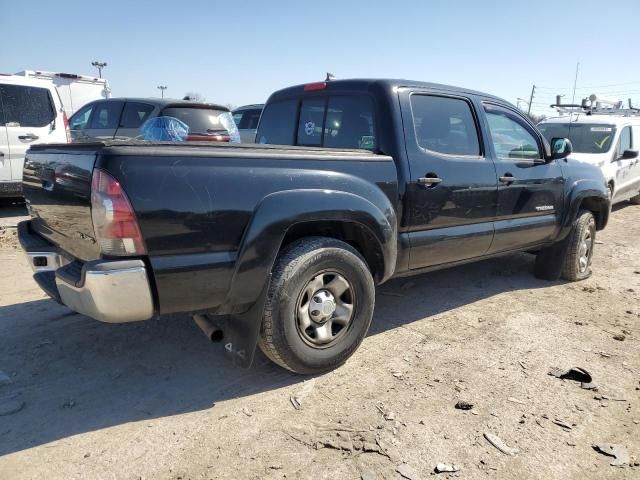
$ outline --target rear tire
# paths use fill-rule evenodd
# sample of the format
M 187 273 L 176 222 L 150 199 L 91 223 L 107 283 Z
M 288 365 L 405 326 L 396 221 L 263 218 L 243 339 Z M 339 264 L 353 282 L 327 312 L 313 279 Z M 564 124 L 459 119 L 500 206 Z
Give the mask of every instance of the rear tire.
M 291 242 L 280 254 L 273 269 L 271 282 L 265 305 L 261 330 L 258 345 L 268 358 L 277 364 L 293 372 L 303 374 L 319 374 L 335 369 L 346 361 L 355 351 L 366 335 L 373 315 L 375 296 L 375 288 L 372 276 L 365 261 L 353 247 L 339 240 L 323 237 L 310 237 Z

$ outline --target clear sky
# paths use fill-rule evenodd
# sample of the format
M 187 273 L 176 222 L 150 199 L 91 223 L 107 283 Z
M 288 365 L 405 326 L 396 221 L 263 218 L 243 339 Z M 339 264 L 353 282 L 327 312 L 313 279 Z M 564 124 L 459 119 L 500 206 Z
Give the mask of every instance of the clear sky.
M 263 102 L 272 91 L 295 84 L 322 80 L 327 70 L 340 78 L 384 77 L 431 81 L 463 86 L 495 94 L 516 103 L 518 97 L 528 99 L 533 84 L 538 86 L 533 105 L 534 113 L 550 113 L 546 107 L 559 93 L 571 98 L 576 62 L 580 62 L 576 100 L 593 92 L 624 98 L 631 96 L 640 105 L 640 0 L 538 0 L 362 1 L 340 0 L 307 1 L 303 0 L 233 1 L 215 2 L 111 0 L 87 1 L 0 0 L 0 72 L 11 73 L 26 69 L 34 69 L 93 74 L 92 59 L 109 62 L 103 74 L 109 80 L 114 96 L 158 96 L 157 85 L 168 85 L 167 96 L 182 97 L 188 90 L 200 93 L 209 101 L 236 105 Z

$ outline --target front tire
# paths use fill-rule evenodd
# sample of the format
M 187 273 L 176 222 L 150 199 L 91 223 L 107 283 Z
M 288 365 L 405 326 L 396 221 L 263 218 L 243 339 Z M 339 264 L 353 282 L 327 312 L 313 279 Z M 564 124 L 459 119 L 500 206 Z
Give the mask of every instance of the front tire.
M 319 374 L 335 369 L 346 361 L 355 351 L 366 335 L 373 315 L 375 299 L 375 288 L 372 276 L 365 261 L 353 247 L 339 240 L 323 237 L 309 237 L 292 242 L 280 254 L 273 270 L 271 282 L 265 306 L 258 345 L 268 358 L 277 364 L 296 373 L 305 374 Z
M 569 281 L 577 281 L 587 279 L 591 274 L 591 264 L 596 234 L 595 219 L 590 211 L 581 210 L 569 235 L 562 241 L 541 250 L 537 255 L 534 270 L 536 277 L 547 280 L 555 281 L 561 277 Z
M 569 236 L 568 250 L 565 256 L 562 271 L 562 277 L 569 281 L 578 281 L 590 277 L 592 273 L 591 266 L 596 234 L 596 226 L 594 217 L 592 213 L 588 211 L 581 211 Z

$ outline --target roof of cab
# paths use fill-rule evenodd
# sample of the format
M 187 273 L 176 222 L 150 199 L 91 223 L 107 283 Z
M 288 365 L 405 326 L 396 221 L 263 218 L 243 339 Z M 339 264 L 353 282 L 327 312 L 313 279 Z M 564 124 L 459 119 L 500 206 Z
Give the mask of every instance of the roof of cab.
M 381 87 L 385 89 L 408 87 L 413 87 L 452 93 L 457 93 L 477 96 L 509 104 L 511 103 L 505 100 L 492 95 L 466 88 L 434 83 L 400 79 L 345 79 L 343 80 L 333 80 L 322 82 L 311 82 L 307 84 L 302 84 L 285 88 L 275 92 L 271 95 L 270 100 L 280 97 L 293 96 L 297 96 L 303 93 L 314 93 L 304 91 L 304 86 L 316 83 L 318 84 L 325 83 L 324 91 L 365 90 L 375 87 Z

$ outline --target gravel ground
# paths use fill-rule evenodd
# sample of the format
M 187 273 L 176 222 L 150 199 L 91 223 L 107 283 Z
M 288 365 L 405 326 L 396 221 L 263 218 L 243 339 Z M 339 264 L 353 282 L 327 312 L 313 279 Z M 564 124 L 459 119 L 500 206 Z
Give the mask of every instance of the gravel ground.
M 0 400 L 0 479 L 99 479 L 239 479 L 359 479 L 431 478 L 437 463 L 458 465 L 458 473 L 440 473 L 436 478 L 501 479 L 603 479 L 640 478 L 640 466 L 610 466 L 614 458 L 594 451 L 593 444 L 610 443 L 624 446 L 632 464 L 640 459 L 640 241 L 640 206 L 617 206 L 607 229 L 599 233 L 592 278 L 580 283 L 544 282 L 532 277 L 533 256 L 522 254 L 416 277 L 394 280 L 379 289 L 375 317 L 370 334 L 349 362 L 334 372 L 314 378 L 293 375 L 270 364 L 260 353 L 252 369 L 240 370 L 229 365 L 219 344 L 211 345 L 188 317 L 173 317 L 131 325 L 108 325 L 92 321 L 46 299 L 32 280 L 25 261 L 9 240 L 0 246 Z M 547 375 L 551 367 L 587 369 L 599 390 L 584 390 L 578 382 Z M 460 400 L 474 405 L 470 410 L 454 408 Z M 7 218 L 18 218 L 19 212 L 0 211 Z

